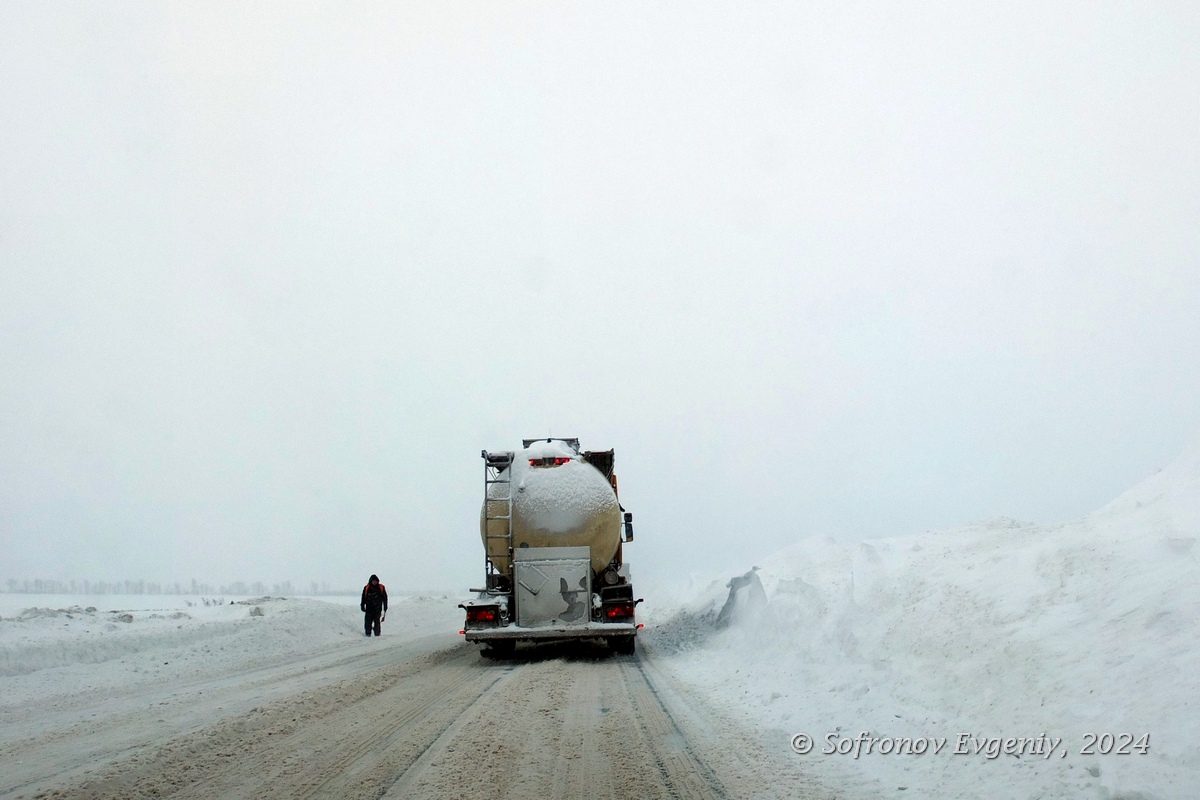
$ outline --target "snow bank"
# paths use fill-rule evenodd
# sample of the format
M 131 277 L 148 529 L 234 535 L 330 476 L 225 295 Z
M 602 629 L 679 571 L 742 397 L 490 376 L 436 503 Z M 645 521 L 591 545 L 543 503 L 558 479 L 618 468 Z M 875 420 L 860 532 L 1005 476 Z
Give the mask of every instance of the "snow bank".
M 287 601 L 282 598 L 265 597 L 221 606 L 160 613 L 151 611 L 98 611 L 95 606 L 59 608 L 29 607 L 17 615 L 0 620 L 0 676 L 24 675 L 45 669 L 82 664 L 95 664 L 154 651 L 188 648 L 207 654 L 224 639 L 266 638 L 262 650 L 275 652 L 279 645 L 298 640 L 310 646 L 316 638 L 328 638 L 331 633 L 348 630 L 348 610 L 313 601 Z M 305 617 L 300 625 L 290 624 L 299 617 Z
M 1200 777 L 1200 659 L 1198 566 L 1200 526 L 1200 454 L 1189 454 L 1081 521 L 1045 527 L 1003 519 L 948 531 L 841 546 L 827 539 L 809 539 L 777 554 L 747 576 L 731 605 L 726 581 L 713 582 L 674 610 L 657 613 L 649 641 L 680 676 L 701 685 L 729 709 L 787 733 L 808 733 L 817 741 L 813 752 L 798 756 L 814 769 L 873 776 L 886 797 L 904 786 L 908 796 L 1163 798 L 1194 796 Z M 947 738 L 948 744 L 938 755 L 823 755 L 828 734 L 834 744 L 865 731 L 872 737 Z M 1049 759 L 1032 753 L 952 755 L 960 732 L 983 738 L 1061 736 L 1062 743 Z M 1147 753 L 1081 755 L 1090 734 L 1149 734 Z
M 0 709 L 56 695 L 126 686 L 133 682 L 188 680 L 195 677 L 244 672 L 258 664 L 278 663 L 343 647 L 362 638 L 362 616 L 356 605 L 307 599 L 262 597 L 229 604 L 174 610 L 99 611 L 95 606 L 34 607 L 0 618 L 0 672 L 5 690 L 0 696 Z M 383 635 L 412 637 L 454 630 L 462 615 L 452 598 L 393 596 Z

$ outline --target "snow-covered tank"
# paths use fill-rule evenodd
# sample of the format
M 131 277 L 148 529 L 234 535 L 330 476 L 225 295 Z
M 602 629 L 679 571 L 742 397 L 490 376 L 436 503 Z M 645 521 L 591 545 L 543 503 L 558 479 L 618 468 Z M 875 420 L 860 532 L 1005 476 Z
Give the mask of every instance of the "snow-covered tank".
M 629 569 L 623 558 L 623 546 L 633 538 L 632 514 L 623 509 L 618 499 L 613 451 L 581 451 L 577 438 L 524 440 L 522 450 L 493 452 L 483 451 L 485 491 L 480 517 L 480 533 L 485 551 L 485 585 L 477 590 L 477 597 L 460 605 L 467 612 L 463 633 L 468 640 L 486 645 L 485 654 L 510 652 L 517 642 L 565 639 L 601 639 L 617 653 L 633 653 L 638 627 L 634 614 L 640 599 L 634 599 Z
M 480 513 L 481 536 L 490 559 L 498 571 L 507 572 L 510 566 L 504 509 L 510 492 L 512 497 L 511 548 L 521 548 L 586 546 L 590 549 L 592 570 L 599 575 L 610 564 L 620 544 L 622 519 L 620 506 L 612 480 L 575 450 L 567 440 L 529 441 L 529 446 L 515 453 L 511 465 L 500 473 L 501 482 L 487 485 L 487 496 Z

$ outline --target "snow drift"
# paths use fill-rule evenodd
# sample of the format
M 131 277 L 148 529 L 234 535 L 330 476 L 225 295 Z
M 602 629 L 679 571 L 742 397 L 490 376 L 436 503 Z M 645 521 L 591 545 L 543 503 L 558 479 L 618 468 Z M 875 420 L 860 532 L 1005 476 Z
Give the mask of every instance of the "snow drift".
M 817 741 L 813 752 L 802 756 L 813 769 L 872 778 L 887 797 L 902 786 L 910 797 L 1020 797 L 1171 798 L 1193 796 L 1200 783 L 1200 640 L 1195 627 L 1200 617 L 1196 540 L 1200 532 L 1200 452 L 1192 452 L 1082 520 L 1047 527 L 1003 519 L 942 532 L 841 546 L 827 539 L 811 538 L 773 556 L 736 582 L 717 581 L 671 612 L 658 614 L 651 641 L 679 676 L 702 685 L 721 703 L 785 734 L 808 733 Z M 826 743 L 866 731 L 875 737 L 948 737 L 950 746 L 937 755 L 825 755 Z M 960 733 L 982 738 L 1061 736 L 1063 756 L 951 754 Z M 1107 740 L 1084 753 L 1092 735 L 1148 734 L 1148 752 L 1100 753 Z

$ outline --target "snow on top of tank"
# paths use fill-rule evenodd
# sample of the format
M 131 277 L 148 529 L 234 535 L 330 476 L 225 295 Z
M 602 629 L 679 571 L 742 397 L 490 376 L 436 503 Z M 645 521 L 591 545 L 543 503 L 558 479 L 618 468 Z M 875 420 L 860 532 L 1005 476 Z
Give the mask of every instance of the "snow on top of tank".
M 540 529 L 555 532 L 570 531 L 593 515 L 608 512 L 619 507 L 609 480 L 592 465 L 584 461 L 570 443 L 557 440 L 539 440 L 514 454 L 511 470 L 505 470 L 511 483 L 514 500 L 521 508 L 526 519 Z M 504 498 L 509 490 L 498 484 L 489 484 L 486 495 L 490 498 Z M 566 463 L 531 466 L 531 461 L 541 462 L 560 458 L 567 459 Z
M 567 532 L 578 528 L 596 515 L 614 511 L 618 508 L 617 499 L 607 479 L 590 464 L 577 458 L 561 465 L 546 467 L 530 467 L 527 460 L 515 463 L 516 494 L 522 515 L 530 525 L 551 532 Z
M 580 454 L 568 444 L 561 440 L 553 439 L 548 441 L 542 440 L 531 442 L 529 447 L 524 452 L 525 457 L 536 459 L 552 457 L 565 457 L 572 458 Z

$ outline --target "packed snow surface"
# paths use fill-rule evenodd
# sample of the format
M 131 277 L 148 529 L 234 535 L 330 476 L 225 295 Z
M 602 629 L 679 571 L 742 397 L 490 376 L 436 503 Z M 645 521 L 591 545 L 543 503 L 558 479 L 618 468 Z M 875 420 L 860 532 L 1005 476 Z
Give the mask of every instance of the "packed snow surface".
M 91 791 L 142 760 L 163 757 L 162 746 L 190 747 L 210 735 L 219 738 L 262 708 L 291 708 L 333 687 L 357 686 L 381 669 L 457 645 L 462 612 L 451 597 L 407 597 L 394 593 L 381 637 L 366 637 L 357 598 L 317 599 L 270 597 L 228 599 L 139 596 L 122 598 L 77 596 L 69 598 L 28 595 L 0 595 L 0 797 L 147 797 L 179 790 L 191 782 L 189 761 L 177 771 L 156 772 L 133 790 Z
M 677 676 L 705 688 L 707 696 L 789 740 L 794 733 L 812 736 L 814 750 L 800 757 L 821 773 L 875 781 L 880 796 L 1024 798 L 1200 798 L 1200 573 L 1200 454 L 1188 454 L 1091 515 L 1069 524 L 1042 526 L 1002 519 L 948 531 L 843 546 L 822 538 L 807 539 L 759 564 L 757 571 L 697 588 L 685 599 L 653 608 L 650 642 Z
M 178 597 L 126 597 L 132 603 L 124 609 L 105 609 L 104 597 L 56 596 L 53 600 L 75 599 L 74 604 L 30 605 L 15 611 L 17 604 L 47 599 L 37 595 L 5 595 L 0 626 L 0 711 L 57 694 L 173 682 L 208 675 L 243 671 L 255 663 L 276 664 L 325 651 L 336 652 L 363 639 L 363 617 L 354 598 L 338 602 L 299 598 L 262 597 L 204 605 L 200 597 L 180 610 Z M 383 628 L 385 635 L 402 635 L 407 638 L 450 630 L 462 621 L 455 600 L 439 597 L 395 597 Z

